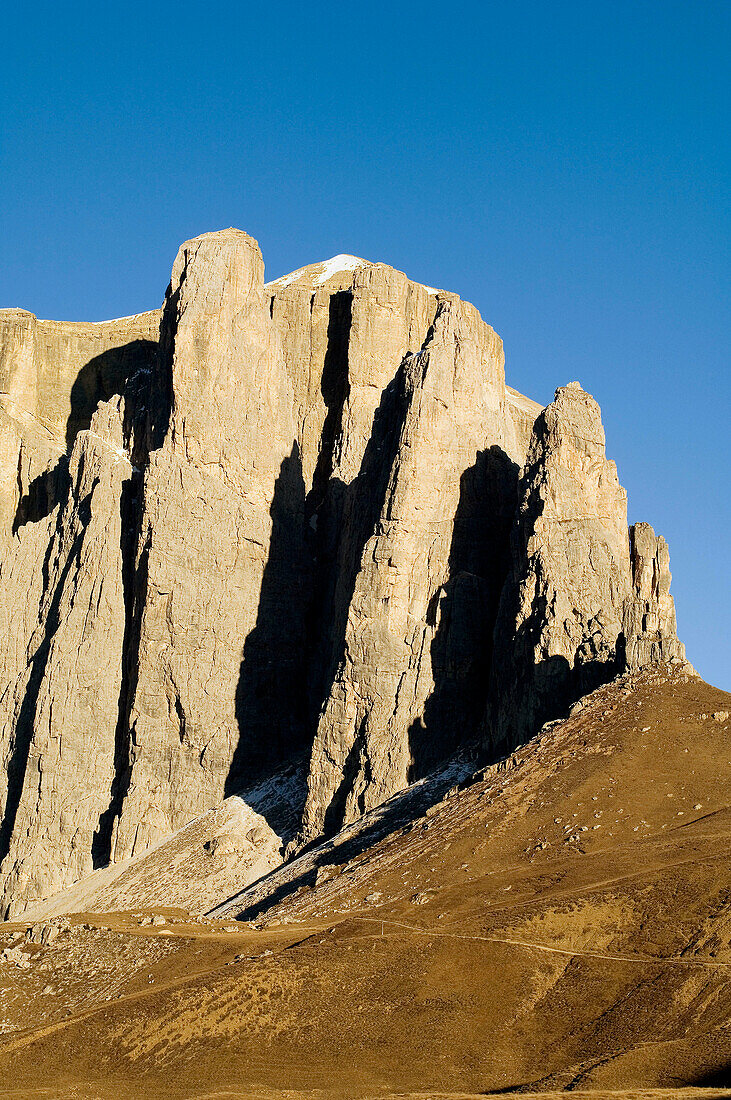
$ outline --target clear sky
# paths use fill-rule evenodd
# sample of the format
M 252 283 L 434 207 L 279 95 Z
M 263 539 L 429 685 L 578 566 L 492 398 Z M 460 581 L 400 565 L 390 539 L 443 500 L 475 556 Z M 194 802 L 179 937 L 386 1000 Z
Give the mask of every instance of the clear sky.
M 652 0 L 441 3 L 178 2 L 170 4 L 16 4 L 4 12 L 0 150 L 0 305 L 25 307 L 44 317 L 93 320 L 139 312 L 160 304 L 179 242 L 204 231 L 235 224 L 260 240 L 269 278 L 342 251 L 390 263 L 423 282 L 456 291 L 474 303 L 505 340 L 507 381 L 545 404 L 556 386 L 577 378 L 602 404 L 609 449 L 629 494 L 629 520 L 649 520 L 670 542 L 680 634 L 696 667 L 710 681 L 731 690 L 729 271 L 729 57 L 731 2 Z

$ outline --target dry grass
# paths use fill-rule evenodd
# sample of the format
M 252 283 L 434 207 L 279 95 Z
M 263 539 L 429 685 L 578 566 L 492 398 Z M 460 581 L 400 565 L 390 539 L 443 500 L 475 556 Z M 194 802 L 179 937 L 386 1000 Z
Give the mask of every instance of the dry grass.
M 0 1011 L 5 1034 L 0 1043 L 0 1097 L 138 1098 L 231 1100 L 243 1097 L 406 1100 L 521 1094 L 637 1098 L 730 1096 L 731 924 L 729 726 L 710 716 L 729 707 L 729 696 L 698 681 L 645 675 L 629 689 L 614 684 L 594 695 L 588 707 L 458 793 L 451 794 L 411 826 L 399 825 L 371 846 L 336 845 L 301 859 L 237 901 L 235 908 L 262 911 L 258 928 L 225 920 L 200 923 L 168 910 L 166 926 L 150 927 L 129 913 L 81 917 L 49 947 L 23 947 L 35 956 L 27 970 L 0 962 Z M 316 865 L 329 867 L 313 886 Z

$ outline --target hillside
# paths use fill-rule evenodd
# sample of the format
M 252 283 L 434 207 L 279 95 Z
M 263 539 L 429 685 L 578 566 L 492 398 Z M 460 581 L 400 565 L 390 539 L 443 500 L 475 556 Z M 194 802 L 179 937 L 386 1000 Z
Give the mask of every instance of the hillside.
M 683 672 L 629 675 L 594 692 L 568 720 L 551 725 L 506 760 L 444 790 L 451 777 L 422 785 L 420 803 L 400 795 L 333 839 L 310 849 L 219 909 L 219 916 L 191 921 L 182 910 L 145 910 L 73 916 L 47 947 L 24 941 L 24 926 L 5 926 L 4 939 L 32 959 L 26 969 L 2 961 L 4 1030 L 0 1066 L 11 1096 L 85 1097 L 464 1097 L 511 1091 L 636 1096 L 729 1096 L 731 977 L 730 782 L 728 752 L 730 696 Z

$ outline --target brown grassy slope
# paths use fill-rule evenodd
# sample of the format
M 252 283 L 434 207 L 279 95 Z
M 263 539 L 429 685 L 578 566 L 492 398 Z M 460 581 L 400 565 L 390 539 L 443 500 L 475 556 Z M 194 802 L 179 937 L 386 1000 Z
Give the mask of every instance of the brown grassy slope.
M 711 715 L 731 708 L 731 697 L 698 681 L 649 675 L 596 692 L 584 709 L 516 754 L 505 769 L 497 768 L 364 850 L 345 839 L 305 855 L 238 899 L 233 907 L 267 927 L 223 934 L 219 925 L 169 924 L 163 952 L 151 967 L 121 952 L 133 939 L 159 951 L 156 929 L 129 926 L 129 917 L 105 918 L 110 933 L 89 933 L 83 957 L 62 961 L 67 932 L 15 978 L 15 1010 L 0 1049 L 0 1095 L 103 1097 L 262 1097 L 465 1096 L 515 1088 L 599 1090 L 676 1089 L 731 1084 L 731 875 L 729 871 L 729 723 Z M 119 938 L 118 988 L 109 980 L 109 1000 L 75 1000 L 67 1017 L 62 999 L 48 1010 L 49 993 L 28 994 L 42 963 L 45 983 L 81 980 L 93 988 L 110 935 Z

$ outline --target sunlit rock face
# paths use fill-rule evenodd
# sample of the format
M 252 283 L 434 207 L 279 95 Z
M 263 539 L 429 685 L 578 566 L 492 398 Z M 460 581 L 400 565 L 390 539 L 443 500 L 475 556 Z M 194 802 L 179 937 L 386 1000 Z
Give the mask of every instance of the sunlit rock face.
M 21 310 L 0 311 L 0 627 L 0 879 L 3 913 L 17 913 L 111 862 L 138 855 L 297 758 L 310 758 L 297 816 L 300 844 L 351 822 L 467 744 L 480 742 L 488 755 L 531 736 L 541 723 L 620 669 L 684 659 L 675 629 L 666 544 L 645 524 L 627 530 L 625 495 L 606 456 L 598 406 L 573 382 L 545 409 L 505 385 L 502 343 L 472 305 L 387 267 L 344 254 L 265 284 L 261 253 L 249 235 L 232 229 L 187 241 L 178 252 L 162 310 L 97 325 L 44 322 Z M 290 831 L 274 831 L 268 867 L 293 843 Z
M 298 679 L 292 652 L 301 650 L 301 586 L 296 575 L 302 561 L 303 499 L 301 466 L 294 424 L 292 390 L 263 289 L 263 262 L 256 242 L 242 232 L 232 230 L 187 241 L 178 253 L 162 314 L 159 377 L 154 399 L 149 458 L 141 491 L 133 582 L 132 635 L 127 653 L 124 730 L 127 758 L 120 769 L 117 818 L 112 845 L 114 859 L 124 858 L 160 839 L 222 799 L 251 770 L 281 757 L 295 737 Z
M 491 695 L 485 730 L 489 745 L 509 748 L 529 737 L 546 721 L 562 716 L 577 699 L 625 669 L 684 657 L 684 649 L 677 640 L 666 547 L 647 524 L 639 524 L 628 533 L 626 494 L 619 483 L 615 464 L 605 457 L 605 438 L 599 407 L 576 381 L 557 390 L 554 401 L 537 417 L 519 487 L 519 500 L 511 540 L 511 565 L 496 626 Z
M 618 482 L 616 466 L 605 457 L 605 439 L 598 405 L 576 382 L 557 390 L 554 401 L 537 417 L 521 480 L 518 506 L 511 547 L 511 566 L 496 630 L 496 665 L 487 735 L 512 747 L 548 719 L 561 715 L 572 701 L 615 673 L 622 661 L 624 607 L 631 589 L 626 495 Z
M 657 535 L 648 523 L 639 523 L 630 527 L 630 551 L 632 578 L 632 593 L 625 609 L 626 656 L 628 667 L 637 669 L 663 663 L 685 660 L 685 646 L 677 639 L 674 601 L 670 593 L 671 575 L 669 565 L 669 551 L 665 539 Z

